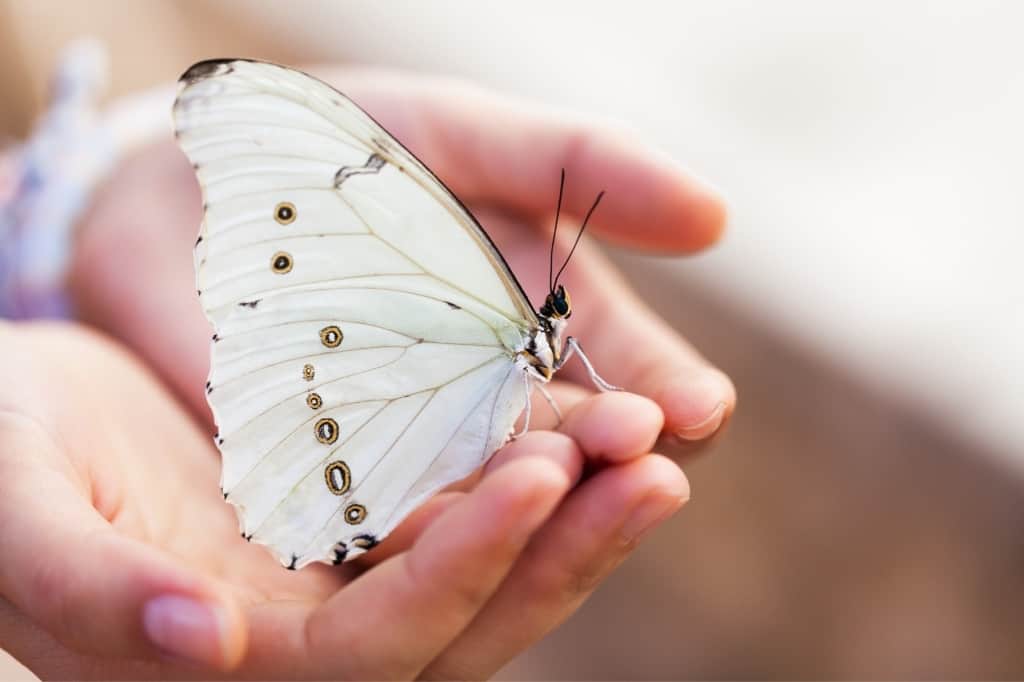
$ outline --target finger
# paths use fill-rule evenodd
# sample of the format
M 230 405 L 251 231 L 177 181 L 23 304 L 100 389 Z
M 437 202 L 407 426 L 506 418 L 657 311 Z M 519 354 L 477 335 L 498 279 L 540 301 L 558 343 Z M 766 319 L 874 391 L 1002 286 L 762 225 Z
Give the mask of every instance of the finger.
M 500 459 L 504 450 L 510 447 L 519 440 L 535 432 L 557 429 L 561 421 L 560 415 L 556 414 L 549 403 L 536 389 L 531 396 L 531 410 L 529 428 L 529 434 L 510 441 L 499 450 L 491 462 Z M 593 393 L 578 385 L 565 381 L 550 383 L 547 388 L 562 414 Z M 478 469 L 465 478 L 446 488 L 446 490 L 470 491 L 477 485 L 487 469 L 488 465 Z M 522 433 L 525 425 L 526 415 L 524 411 L 516 421 L 513 433 L 518 434 Z M 514 448 L 512 452 L 520 452 Z
M 4 493 L 0 498 L 0 557 L 0 594 L 65 645 L 88 654 L 152 659 L 168 655 L 225 670 L 235 667 L 245 651 L 246 626 L 233 599 L 215 584 L 180 564 L 174 557 L 119 534 L 87 501 L 88 488 L 72 483 L 72 473 L 41 462 L 63 462 L 46 432 L 32 420 L 7 413 L 0 418 L 0 476 L 4 481 Z
M 492 476 L 500 469 L 516 461 L 526 458 L 544 458 L 563 471 L 572 487 L 579 481 L 583 470 L 583 454 L 574 440 L 564 434 L 548 431 L 539 430 L 529 432 L 508 444 L 500 450 L 495 455 L 483 468 L 483 477 Z
M 711 365 L 675 333 L 668 325 L 645 309 L 623 309 L 614 310 L 601 325 L 603 329 L 596 332 L 603 340 L 600 346 L 600 356 L 620 358 L 618 366 L 606 362 L 601 366 L 609 368 L 610 380 L 627 389 L 648 396 L 656 402 L 664 412 L 666 431 L 685 443 L 707 440 L 719 430 L 735 409 L 736 393 L 731 380 L 722 372 Z M 630 352 L 637 347 L 643 347 L 643 353 Z
M 449 508 L 460 501 L 466 494 L 460 491 L 441 492 L 429 500 L 403 520 L 388 536 L 370 550 L 354 559 L 353 563 L 361 568 L 370 568 L 412 547 L 423 532 L 440 516 Z
M 593 219 L 593 231 L 620 245 L 680 252 L 699 250 L 716 241 L 724 228 L 727 213 L 720 195 L 663 153 L 657 152 L 615 127 L 552 111 L 449 79 L 433 79 L 375 70 L 327 72 L 326 77 L 344 89 L 431 167 L 462 199 L 500 205 L 520 214 L 549 217 L 554 214 L 561 168 L 566 168 L 567 178 L 563 208 L 568 215 L 583 216 L 600 190 L 609 191 Z
M 633 550 L 642 536 L 678 509 L 689 495 L 685 477 L 674 463 L 658 455 L 648 455 L 627 463 L 602 470 L 571 494 L 548 523 L 535 535 L 503 585 L 467 628 L 424 672 L 424 676 L 439 679 L 487 679 L 510 659 L 536 642 L 577 609 L 598 584 Z
M 663 429 L 663 413 L 656 403 L 642 396 L 621 392 L 593 394 L 578 386 L 563 381 L 551 385 L 554 398 L 566 416 L 559 421 L 544 400 L 547 413 L 542 419 L 543 426 L 522 436 L 501 449 L 485 467 L 459 483 L 459 490 L 468 491 L 477 485 L 481 477 L 506 462 L 526 454 L 542 454 L 561 466 L 574 483 L 578 481 L 584 458 L 609 462 L 621 462 L 649 452 Z M 545 425 L 556 429 L 570 438 L 560 440 L 543 430 Z M 539 406 L 535 404 L 533 408 L 535 415 Z M 531 417 L 531 426 L 538 422 Z M 538 399 L 535 393 L 533 400 L 537 403 Z
M 528 433 L 504 446 L 479 470 L 465 480 L 457 492 L 448 491 L 440 493 L 411 514 L 379 545 L 355 560 L 359 567 L 369 567 L 378 564 L 400 552 L 408 550 L 427 527 L 447 509 L 464 497 L 465 493 L 475 488 L 483 477 L 491 474 L 499 468 L 511 462 L 527 457 L 543 457 L 565 472 L 572 486 L 578 482 L 582 474 L 583 457 L 574 440 L 564 435 L 547 431 L 536 431 Z
M 559 409 L 560 415 L 568 415 L 577 405 L 595 392 L 579 384 L 568 381 L 553 381 L 545 386 Z M 533 431 L 558 429 L 563 419 L 554 410 L 536 387 L 531 395 L 531 411 L 529 429 Z M 523 417 L 516 425 L 517 433 L 523 426 Z
M 392 678 L 414 676 L 462 630 L 497 589 L 533 533 L 546 521 L 570 485 L 569 479 L 559 467 L 542 458 L 523 458 L 500 468 L 433 523 L 410 550 L 370 570 L 323 605 L 311 617 L 306 630 L 311 650 L 326 664 L 325 672 L 356 660 L 356 669 L 348 671 L 356 677 Z
M 200 193 L 194 171 L 176 145 L 169 140 L 121 163 L 94 200 L 77 233 L 74 261 L 70 264 L 68 290 L 74 301 L 76 317 L 113 335 L 139 353 L 184 402 L 196 418 L 213 433 L 212 418 L 203 389 L 209 366 L 211 328 L 196 297 L 192 249 L 202 217 Z M 112 258 L 116 254 L 132 254 L 128 257 Z
M 609 462 L 619 462 L 635 458 L 650 451 L 662 430 L 664 419 L 662 411 L 655 402 L 642 396 L 625 392 L 607 392 L 591 396 L 575 405 L 566 415 L 558 430 L 569 435 L 578 443 L 588 459 L 597 459 Z

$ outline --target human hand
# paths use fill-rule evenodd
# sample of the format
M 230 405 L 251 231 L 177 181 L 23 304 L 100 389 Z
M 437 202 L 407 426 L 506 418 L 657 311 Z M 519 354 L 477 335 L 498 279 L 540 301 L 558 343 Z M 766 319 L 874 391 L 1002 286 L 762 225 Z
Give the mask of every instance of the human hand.
M 660 430 L 698 444 L 713 433 L 732 411 L 735 399 L 731 384 L 641 303 L 600 255 L 584 243 L 564 277 L 575 303 L 570 331 L 581 339 L 598 370 L 611 382 L 653 398 L 654 402 L 629 394 L 590 396 L 589 383 L 574 363 L 566 367 L 551 388 L 567 412 L 563 429 L 600 472 L 574 489 L 556 513 L 547 520 L 468 630 L 448 647 L 443 664 L 429 667 L 427 674 L 484 677 L 566 618 L 636 542 L 622 540 L 629 517 L 641 508 L 668 513 L 685 493 L 685 478 L 664 459 L 648 454 Z M 593 232 L 626 245 L 674 253 L 696 250 L 716 239 L 725 216 L 719 200 L 665 159 L 656 158 L 611 132 L 548 116 L 457 84 L 374 72 L 349 72 L 330 77 L 412 149 L 473 208 L 529 292 L 546 289 L 548 234 L 560 166 L 568 171 L 562 254 L 573 231 L 565 215 L 580 217 L 599 187 L 611 188 L 593 223 Z M 200 217 L 198 191 L 191 168 L 171 143 L 145 153 L 124 166 L 96 202 L 81 231 L 71 287 L 83 317 L 125 341 L 152 365 L 203 424 L 210 425 L 202 387 L 208 367 L 208 327 L 193 293 L 191 251 Z M 431 505 L 369 556 L 371 562 L 414 546 L 418 533 L 431 531 Z M 525 441 L 533 452 L 559 462 L 564 442 L 538 442 L 551 434 L 533 434 Z M 536 406 L 534 428 L 554 424 L 544 405 Z M 526 446 L 516 442 L 497 461 Z
M 240 539 L 233 510 L 220 497 L 214 448 L 202 428 L 135 357 L 96 333 L 69 324 L 5 325 L 0 325 L 0 376 L 0 477 L 4 482 L 0 505 L 0 643 L 43 679 L 209 678 L 219 672 L 241 677 L 361 679 L 487 677 L 577 606 L 596 580 L 627 552 L 643 532 L 679 507 L 687 495 L 684 477 L 670 461 L 647 453 L 660 425 L 658 408 L 637 396 L 609 395 L 568 412 L 564 433 L 532 432 L 503 449 L 486 467 L 473 492 L 446 492 L 434 498 L 372 552 L 353 564 L 285 571 L 261 549 Z M 622 432 L 599 453 L 610 464 L 577 487 L 588 453 L 586 433 L 623 411 L 646 427 Z

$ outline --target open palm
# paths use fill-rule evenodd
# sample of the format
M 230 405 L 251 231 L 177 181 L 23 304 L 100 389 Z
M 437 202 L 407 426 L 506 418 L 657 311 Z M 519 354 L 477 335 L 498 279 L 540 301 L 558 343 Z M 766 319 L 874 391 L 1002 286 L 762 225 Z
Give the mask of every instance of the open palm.
M 639 394 L 589 395 L 578 368 L 567 367 L 555 394 L 568 413 L 558 432 L 534 432 L 507 447 L 474 479 L 435 498 L 364 559 L 351 565 L 286 572 L 265 552 L 239 538 L 233 510 L 220 499 L 216 456 L 202 389 L 207 369 L 208 328 L 193 294 L 190 251 L 199 220 L 198 190 L 183 156 L 168 143 L 127 163 L 97 202 L 81 234 L 72 287 L 83 316 L 132 347 L 153 371 L 103 339 L 68 326 L 7 329 L 12 358 L 33 357 L 10 368 L 37 390 L 36 401 L 5 395 L 3 403 L 17 408 L 2 422 L 6 453 L 33 453 L 0 460 L 0 473 L 15 470 L 16 492 L 3 502 L 2 518 L 20 521 L 0 534 L 0 543 L 32 539 L 14 568 L 4 568 L 0 588 L 11 604 L 2 633 L 6 645 L 41 674 L 102 677 L 182 676 L 191 670 L 185 662 L 155 655 L 164 652 L 252 677 L 479 677 L 488 675 L 567 616 L 628 551 L 640 534 L 675 510 L 686 497 L 686 482 L 675 464 L 649 452 L 662 431 L 695 442 L 712 434 L 733 408 L 732 386 L 643 307 L 599 255 L 584 245 L 563 278 L 574 297 L 573 333 L 580 337 L 598 368 L 609 380 Z M 560 166 L 567 167 L 567 213 L 578 216 L 602 187 L 611 190 L 594 221 L 594 232 L 628 245 L 672 251 L 696 250 L 716 238 L 724 215 L 717 199 L 668 162 L 640 152 L 619 137 L 542 115 L 456 84 L 365 72 L 329 76 L 411 148 L 472 207 L 534 297 L 546 288 L 549 224 Z M 534 426 L 555 426 L 539 405 Z

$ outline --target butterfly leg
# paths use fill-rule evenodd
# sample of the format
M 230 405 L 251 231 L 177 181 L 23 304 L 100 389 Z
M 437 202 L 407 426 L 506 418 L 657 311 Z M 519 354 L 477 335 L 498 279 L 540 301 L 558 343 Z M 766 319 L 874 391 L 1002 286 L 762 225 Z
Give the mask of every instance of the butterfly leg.
M 555 415 L 557 422 L 556 427 L 562 424 L 562 415 L 557 403 L 546 388 L 543 383 L 538 382 L 537 388 L 541 393 L 548 403 Z
M 557 422 L 556 426 L 560 425 L 562 421 L 562 415 L 557 403 L 544 385 L 550 381 L 542 375 L 531 368 L 525 371 L 525 381 L 527 382 L 526 401 L 524 412 L 524 420 L 523 427 L 509 438 L 513 441 L 525 434 L 528 430 L 532 412 L 532 401 L 530 395 L 531 382 L 534 382 L 536 386 L 548 403 L 552 410 L 556 418 Z
M 525 403 L 524 420 L 523 425 L 519 432 L 514 433 L 510 436 L 510 440 L 516 440 L 524 435 L 528 431 L 532 410 L 532 403 L 530 395 L 530 386 L 531 376 L 528 372 L 524 372 L 524 380 L 527 386 Z
M 569 336 L 566 341 L 566 351 L 558 361 L 555 367 L 556 371 L 560 369 L 574 354 L 578 355 L 585 366 L 592 382 L 602 391 L 618 391 L 622 389 L 607 382 L 601 377 L 597 373 L 589 359 L 584 352 L 575 337 Z

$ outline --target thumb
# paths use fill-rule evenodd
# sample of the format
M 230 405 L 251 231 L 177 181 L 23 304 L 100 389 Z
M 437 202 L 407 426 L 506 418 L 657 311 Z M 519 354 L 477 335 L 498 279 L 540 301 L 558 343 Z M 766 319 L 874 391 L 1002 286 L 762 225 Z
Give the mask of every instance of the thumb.
M 4 482 L 0 508 L 0 595 L 67 647 L 88 654 L 150 659 L 163 655 L 223 669 L 235 667 L 245 653 L 246 623 L 234 599 L 220 586 L 159 549 L 120 534 L 89 504 L 86 491 L 60 465 L 66 461 L 41 426 L 28 418 L 6 415 L 0 417 L 0 477 Z

